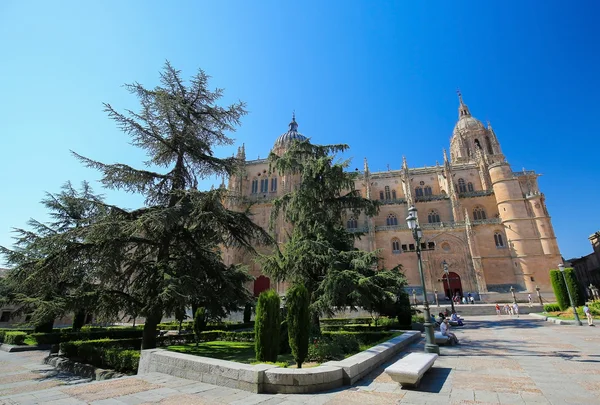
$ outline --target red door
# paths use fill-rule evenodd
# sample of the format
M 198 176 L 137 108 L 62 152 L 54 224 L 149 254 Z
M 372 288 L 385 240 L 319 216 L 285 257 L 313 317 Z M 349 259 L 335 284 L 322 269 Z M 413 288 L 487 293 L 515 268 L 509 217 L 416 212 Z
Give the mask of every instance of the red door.
M 463 295 L 462 286 L 461 282 L 460 277 L 457 273 L 451 272 L 448 275 L 444 274 L 443 277 L 443 283 L 445 292 L 447 297 L 452 298 L 457 294 L 462 297 Z
M 270 280 L 269 278 L 262 275 L 255 280 L 254 285 L 254 296 L 257 297 L 259 296 L 261 292 L 268 290 L 270 287 Z

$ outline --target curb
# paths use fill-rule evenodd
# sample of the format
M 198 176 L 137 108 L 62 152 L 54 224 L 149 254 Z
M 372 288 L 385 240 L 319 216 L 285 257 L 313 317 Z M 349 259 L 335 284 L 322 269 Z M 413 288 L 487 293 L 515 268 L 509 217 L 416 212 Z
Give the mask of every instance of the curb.
M 564 320 L 556 318 L 550 317 L 541 314 L 533 313 L 529 314 L 529 315 L 534 317 L 540 319 L 559 325 L 572 325 L 579 326 L 576 322 L 575 320 Z
M 46 357 L 43 362 L 45 364 L 50 365 L 61 371 L 66 371 L 83 378 L 88 378 L 99 381 L 123 377 L 127 375 L 111 370 L 97 368 L 91 365 L 77 362 L 56 355 Z
M 44 350 L 48 350 L 52 347 L 49 345 L 36 346 L 22 345 L 13 345 L 0 343 L 0 350 L 11 353 L 9 352 L 20 352 L 31 351 Z

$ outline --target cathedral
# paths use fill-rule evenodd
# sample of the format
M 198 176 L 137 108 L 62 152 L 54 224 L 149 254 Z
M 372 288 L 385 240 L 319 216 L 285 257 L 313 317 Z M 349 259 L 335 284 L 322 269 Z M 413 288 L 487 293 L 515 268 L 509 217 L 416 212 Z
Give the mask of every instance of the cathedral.
M 418 268 L 415 241 L 406 222 L 409 207 L 416 206 L 419 225 L 423 232 L 421 241 L 423 268 L 426 286 L 431 299 L 434 292 L 439 298 L 472 294 L 485 301 L 493 302 L 501 297 L 506 298 L 511 291 L 535 294 L 537 288 L 547 294 L 552 294 L 549 271 L 562 261 L 543 193 L 539 189 L 535 171 L 513 171 L 502 151 L 499 140 L 489 122 L 485 126 L 473 116 L 459 93 L 458 119 L 453 130 L 449 153 L 444 150 L 442 164 L 436 162 L 434 166 L 410 167 L 404 157 L 401 169 L 371 173 L 367 159 L 355 185 L 363 197 L 380 201 L 380 212 L 376 217 L 349 216 L 343 220 L 350 232 L 359 232 L 363 235 L 356 242 L 356 247 L 368 251 L 381 250 L 381 267 L 390 268 L 401 265 L 408 282 L 408 290 L 420 295 L 422 291 Z M 242 164 L 236 175 L 229 177 L 228 190 L 235 196 L 232 208 L 242 208 L 251 203 L 254 222 L 268 228 L 272 200 L 297 187 L 297 179 L 270 173 L 268 159 L 246 160 L 244 146 L 238 149 L 237 157 Z M 249 255 L 229 249 L 223 255 L 227 263 L 245 263 L 256 278 L 250 289 L 257 295 L 265 289 L 274 288 L 282 295 L 285 291 L 285 283 L 275 283 L 261 273 L 259 266 Z M 300 133 L 294 115 L 287 131 L 276 139 L 272 151 L 280 155 L 294 140 L 308 139 Z M 275 238 L 281 245 L 288 224 L 280 222 L 275 225 Z

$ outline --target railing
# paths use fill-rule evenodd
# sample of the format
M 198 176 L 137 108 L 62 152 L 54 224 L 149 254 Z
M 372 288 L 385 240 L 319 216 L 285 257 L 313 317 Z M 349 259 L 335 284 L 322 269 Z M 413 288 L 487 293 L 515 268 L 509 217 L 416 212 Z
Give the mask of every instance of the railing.
M 277 198 L 277 197 L 276 193 L 263 193 L 259 194 L 252 194 L 248 196 L 244 196 L 243 198 L 244 202 L 250 203 L 251 202 L 259 202 L 257 203 L 269 202 Z
M 500 218 L 487 218 L 489 219 L 477 220 L 472 221 L 472 224 L 475 225 L 497 224 L 498 224 L 502 223 Z
M 368 233 L 369 231 L 368 227 L 361 227 L 359 228 L 347 228 L 348 232 L 353 233 Z
M 419 202 L 433 201 L 444 200 L 449 199 L 449 196 L 442 194 L 438 195 L 416 196 L 414 201 Z
M 486 196 L 494 194 L 493 190 L 477 190 L 479 191 L 475 191 L 459 193 L 459 198 L 468 198 L 475 197 Z
M 400 225 L 396 225 L 380 226 L 376 226 L 375 229 L 377 231 L 388 231 L 403 230 L 407 230 L 409 229 L 407 224 L 402 224 Z
M 420 224 L 421 228 L 424 230 L 434 229 L 457 228 L 461 228 L 465 226 L 465 222 L 449 221 L 449 222 L 427 223 Z
M 517 177 L 522 176 L 528 176 L 537 174 L 532 170 L 521 170 L 523 171 L 514 172 L 514 171 L 512 172 L 513 176 Z
M 397 199 L 379 200 L 378 201 L 383 205 L 402 204 L 406 204 L 406 199 L 402 198 L 395 198 Z

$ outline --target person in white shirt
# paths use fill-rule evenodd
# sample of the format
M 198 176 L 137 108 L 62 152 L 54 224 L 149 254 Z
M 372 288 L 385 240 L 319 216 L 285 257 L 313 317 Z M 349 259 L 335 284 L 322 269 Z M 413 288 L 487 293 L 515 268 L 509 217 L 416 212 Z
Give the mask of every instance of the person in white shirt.
M 532 299 L 531 294 L 528 294 L 528 302 L 530 307 L 532 307 Z
M 591 313 L 590 309 L 587 303 L 586 303 L 583 308 L 583 311 L 586 316 L 588 323 L 589 326 L 595 326 L 593 323 L 593 317 Z
M 518 319 L 519 315 L 519 308 L 517 303 L 515 302 L 512 307 L 514 315 L 518 316 L 517 317 Z
M 451 344 L 459 344 L 459 342 L 455 334 L 454 334 L 448 331 L 450 327 L 448 318 L 445 318 L 441 324 L 440 327 L 441 334 L 448 337 Z

